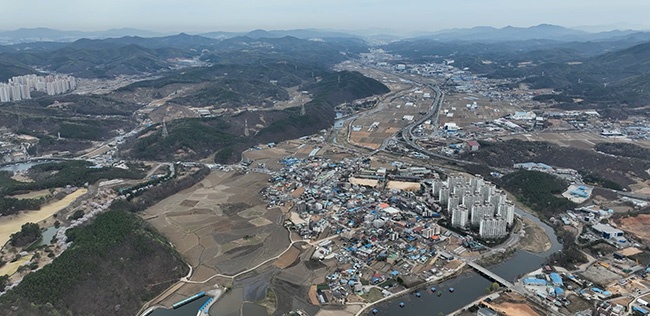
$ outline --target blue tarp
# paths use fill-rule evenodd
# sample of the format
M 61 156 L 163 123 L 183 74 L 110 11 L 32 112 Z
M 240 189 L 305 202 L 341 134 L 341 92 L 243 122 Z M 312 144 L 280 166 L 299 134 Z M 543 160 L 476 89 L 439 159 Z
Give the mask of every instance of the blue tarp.
M 550 275 L 551 281 L 555 284 L 562 284 L 563 282 L 561 276 L 557 273 L 551 273 Z
M 637 306 L 633 306 L 632 308 L 633 310 L 638 312 L 644 315 L 647 315 L 648 313 L 649 312 L 645 309 Z
M 546 280 L 539 279 L 535 278 L 525 278 L 523 281 L 525 285 L 543 285 L 543 286 L 547 285 L 547 284 Z

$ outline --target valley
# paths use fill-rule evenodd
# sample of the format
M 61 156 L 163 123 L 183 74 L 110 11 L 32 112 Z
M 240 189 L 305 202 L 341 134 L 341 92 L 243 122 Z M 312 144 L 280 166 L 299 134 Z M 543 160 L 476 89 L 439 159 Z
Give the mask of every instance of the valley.
M 58 95 L 31 89 L 24 99 L 0 103 L 0 158 L 7 167 L 0 172 L 0 271 L 2 288 L 0 309 L 10 315 L 330 315 L 434 311 L 448 315 L 487 307 L 508 314 L 573 314 L 593 301 L 608 301 L 607 291 L 635 300 L 649 292 L 616 292 L 620 280 L 645 282 L 648 251 L 642 225 L 650 209 L 650 135 L 645 82 L 648 46 L 633 36 L 579 44 L 554 37 L 543 47 L 504 29 L 476 34 L 514 39 L 504 44 L 448 40 L 454 32 L 437 34 L 437 39 L 424 38 L 372 45 L 357 37 L 254 36 L 257 32 L 220 38 L 183 34 L 157 37 L 128 37 L 5 45 L 0 50 L 0 79 L 34 89 L 21 75 L 53 73 L 74 76 L 79 84 Z M 450 303 L 436 305 L 433 287 Z M 541 283 L 558 283 L 543 298 Z M 606 269 L 608 278 L 599 279 L 598 269 Z

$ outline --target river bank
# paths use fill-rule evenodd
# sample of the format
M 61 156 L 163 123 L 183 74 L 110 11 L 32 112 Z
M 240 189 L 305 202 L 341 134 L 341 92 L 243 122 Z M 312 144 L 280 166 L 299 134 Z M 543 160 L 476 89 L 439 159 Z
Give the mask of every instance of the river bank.
M 365 315 L 370 315 L 370 310 L 371 312 L 373 306 L 379 305 L 384 302 L 402 297 L 410 294 L 416 292 L 420 292 L 421 295 L 423 292 L 430 291 L 429 286 L 434 284 L 439 285 L 444 282 L 448 280 L 452 279 L 458 276 L 463 273 L 466 264 L 464 262 L 455 270 L 449 274 L 440 278 L 434 280 L 428 281 L 424 283 L 411 288 L 408 288 L 404 290 L 389 296 L 383 298 L 375 302 L 365 305 L 361 310 L 356 313 L 356 316 Z M 436 291 L 443 291 L 448 288 L 436 287 Z
M 527 218 L 523 218 L 524 225 L 522 229 L 523 229 L 524 233 L 522 238 L 520 238 L 518 248 L 522 250 L 528 251 L 534 253 L 542 253 L 547 251 L 551 248 L 551 243 L 549 238 L 541 227 L 540 227 Z
M 387 299 L 374 306 L 378 311 L 377 315 L 436 315 L 440 313 L 447 315 L 462 309 L 469 304 L 486 295 L 486 288 L 490 287 L 493 282 L 473 271 L 466 271 L 448 280 L 441 282 L 436 287 L 440 290 L 444 290 L 454 286 L 454 293 L 445 293 L 440 297 L 429 291 L 421 291 L 421 297 L 417 298 L 413 295 L 406 295 L 399 298 L 391 296 Z M 549 239 L 550 245 L 543 251 L 539 253 L 517 250 L 506 260 L 486 268 L 507 280 L 515 280 L 524 274 L 539 268 L 545 261 L 548 256 L 562 248 L 553 229 L 535 216 L 516 207 L 515 213 L 524 220 L 528 220 L 539 227 Z M 403 301 L 406 306 L 400 307 L 398 301 Z

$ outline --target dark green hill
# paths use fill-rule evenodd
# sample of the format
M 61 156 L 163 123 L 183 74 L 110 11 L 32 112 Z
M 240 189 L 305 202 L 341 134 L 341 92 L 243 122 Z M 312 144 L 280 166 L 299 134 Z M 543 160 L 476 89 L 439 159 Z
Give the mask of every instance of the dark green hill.
M 287 90 L 277 86 L 269 82 L 255 79 L 251 80 L 225 79 L 218 79 L 211 82 L 205 87 L 189 95 L 183 97 L 175 98 L 174 102 L 181 104 L 190 104 L 194 106 L 236 107 L 249 105 L 264 106 L 272 106 L 274 101 L 282 101 L 290 99 Z
M 535 171 L 527 171 L 523 170 L 508 174 L 499 180 L 499 184 L 505 189 L 515 195 L 518 200 L 537 212 L 542 218 L 547 220 L 569 209 L 572 209 L 577 205 L 560 195 L 569 186 L 559 178 L 551 174 Z
M 378 94 L 388 93 L 390 90 L 383 84 L 373 79 L 368 78 L 357 72 L 343 71 L 325 74 L 319 82 L 303 86 L 303 89 L 309 91 L 313 96 L 313 102 L 323 102 L 334 105 L 344 103 Z
M 124 45 L 136 45 L 151 49 L 170 48 L 189 52 L 194 51 L 194 54 L 198 54 L 202 49 L 211 49 L 220 42 L 217 40 L 197 35 L 190 35 L 183 33 L 175 35 L 160 37 L 148 37 L 128 36 L 117 38 L 109 38 L 102 41 Z
M 169 68 L 170 66 L 166 59 L 173 56 L 184 56 L 182 52 L 167 48 L 151 49 L 132 44 L 124 45 L 98 40 L 91 40 L 83 39 L 61 48 L 49 51 L 27 51 L 4 53 L 2 57 L 9 64 L 23 64 L 40 66 L 52 71 L 70 74 L 80 77 L 99 78 L 155 72 Z
M 247 112 L 237 115 L 218 118 L 184 119 L 167 123 L 169 137 L 163 138 L 160 124 L 142 132 L 145 137 L 139 137 L 123 146 L 121 152 L 127 157 L 150 160 L 193 160 L 205 158 L 216 152 L 216 160 L 220 163 L 240 160 L 240 154 L 244 149 L 260 143 L 277 142 L 312 134 L 331 126 L 335 116 L 334 107 L 344 102 L 349 102 L 374 95 L 386 93 L 390 90 L 382 83 L 355 72 L 335 72 L 323 70 L 315 70 L 315 74 L 320 75 L 318 83 L 310 78 L 304 79 L 300 76 L 308 76 L 299 68 L 283 65 L 275 67 L 238 67 L 242 72 L 234 72 L 242 75 L 246 70 L 253 74 L 262 74 L 266 76 L 280 75 L 308 82 L 299 88 L 307 91 L 313 96 L 313 100 L 305 105 L 306 115 L 300 115 L 300 108 L 296 107 L 283 110 L 276 110 Z M 200 81 L 206 73 L 198 72 L 186 77 L 171 79 L 162 78 L 154 82 L 134 84 L 141 89 L 148 86 L 157 86 L 179 80 L 193 80 Z M 243 134 L 245 121 L 251 126 L 262 125 L 265 127 L 247 137 Z M 251 69 L 265 69 L 256 72 Z M 241 79 L 233 81 L 241 84 Z M 124 89 L 137 89 L 132 86 Z
M 650 74 L 650 43 L 646 43 L 637 45 L 627 49 L 609 53 L 595 57 L 589 62 L 595 67 L 601 67 L 609 71 L 621 72 L 625 72 L 633 74 Z
M 594 146 L 595 151 L 596 150 L 607 154 L 625 157 L 635 158 L 643 160 L 650 160 L 650 149 L 646 148 L 630 143 L 599 143 Z
M 510 140 L 502 142 L 485 142 L 478 152 L 468 154 L 464 157 L 469 160 L 485 164 L 494 167 L 500 167 L 511 168 L 515 163 L 534 162 L 539 162 L 563 168 L 569 168 L 598 175 L 599 177 L 625 187 L 636 182 L 634 178 L 638 177 L 645 180 L 650 179 L 650 175 L 646 171 L 650 166 L 650 161 L 631 158 L 615 157 L 588 150 L 564 147 L 544 142 L 530 142 L 518 140 Z
M 180 156 L 186 160 L 192 160 L 206 157 L 211 154 L 216 150 L 233 144 L 241 142 L 238 136 L 228 133 L 227 130 L 229 126 L 226 122 L 219 118 L 206 118 L 202 119 L 183 119 L 168 123 L 167 124 L 169 136 L 165 138 L 162 137 L 162 132 L 159 125 L 151 128 L 156 131 L 150 136 L 140 139 L 134 140 L 132 148 L 128 149 L 124 154 L 133 158 L 151 160 L 174 160 Z M 142 133 L 149 133 L 149 129 Z
M 26 276 L 19 285 L 0 298 L 0 311 L 6 316 L 31 315 L 107 315 L 135 315 L 140 307 L 188 272 L 188 268 L 181 258 L 163 237 L 136 215 L 120 211 L 109 211 L 98 216 L 92 224 L 76 228 L 68 232 L 68 240 L 73 241 L 72 246 L 47 266 Z
M 347 55 L 353 55 L 367 51 L 368 46 L 365 42 L 359 39 L 348 38 L 342 39 L 328 39 L 324 41 L 311 41 L 288 36 L 278 38 L 264 38 L 236 37 L 221 41 L 215 48 L 214 53 L 203 55 L 203 59 L 214 63 L 229 64 L 266 64 L 277 61 L 282 61 L 297 64 L 328 67 L 348 59 Z
M 32 69 L 28 67 L 9 63 L 5 63 L 0 61 L 0 82 L 6 83 L 9 78 L 16 76 L 20 76 L 30 74 L 36 74 L 37 72 Z
M 549 63 L 540 65 L 529 71 L 529 76 L 525 81 L 537 88 L 548 87 L 561 91 L 563 96 L 585 99 L 584 103 L 578 104 L 566 103 L 558 106 L 565 109 L 596 108 L 606 109 L 611 106 L 633 108 L 647 105 L 650 98 L 650 49 L 650 42 L 636 46 L 587 59 L 581 65 L 555 64 Z M 546 96 L 541 96 L 537 98 L 543 100 Z

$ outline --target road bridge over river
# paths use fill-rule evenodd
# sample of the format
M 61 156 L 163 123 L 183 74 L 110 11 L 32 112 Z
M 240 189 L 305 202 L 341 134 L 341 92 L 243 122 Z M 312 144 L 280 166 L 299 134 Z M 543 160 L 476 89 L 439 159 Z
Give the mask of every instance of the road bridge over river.
M 515 285 L 492 272 L 475 262 L 471 261 L 467 261 L 466 263 L 471 267 L 476 270 L 482 274 L 499 283 L 508 288 L 512 289 Z

